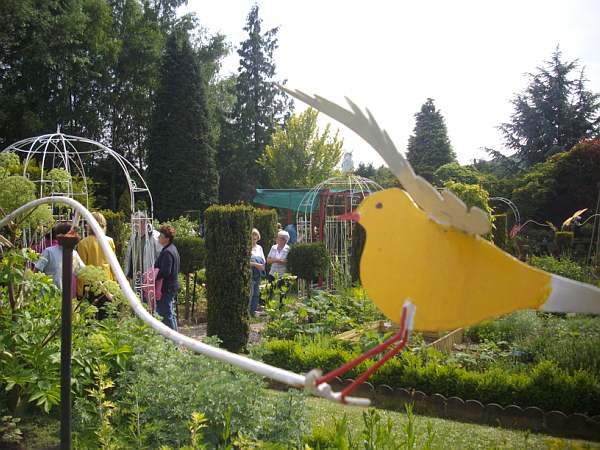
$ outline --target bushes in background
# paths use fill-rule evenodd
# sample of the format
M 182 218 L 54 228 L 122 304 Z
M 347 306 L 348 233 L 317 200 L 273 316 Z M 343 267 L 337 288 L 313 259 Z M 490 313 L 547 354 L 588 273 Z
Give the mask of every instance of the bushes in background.
M 350 273 L 351 279 L 353 283 L 360 282 L 360 261 L 366 240 L 366 232 L 364 228 L 359 223 L 355 223 L 352 234 L 352 238 L 350 260 Z
M 206 274 L 207 282 L 207 332 L 209 336 L 217 335 L 222 341 L 224 347 L 233 352 L 238 352 L 246 346 L 249 331 L 248 314 L 250 279 L 249 257 L 251 250 L 251 231 L 253 224 L 253 208 L 244 205 L 226 206 L 215 205 L 208 208 L 205 214 L 206 229 L 205 240 L 207 252 Z
M 330 260 L 328 251 L 322 242 L 315 242 L 313 243 L 299 243 L 292 246 L 288 255 L 287 266 L 290 272 L 294 275 L 309 282 L 316 281 L 320 274 L 325 276 L 329 269 Z

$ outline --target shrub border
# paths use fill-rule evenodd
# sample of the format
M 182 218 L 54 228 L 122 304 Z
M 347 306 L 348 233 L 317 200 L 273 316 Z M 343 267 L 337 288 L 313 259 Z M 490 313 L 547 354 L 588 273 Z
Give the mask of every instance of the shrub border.
M 465 400 L 458 397 L 446 397 L 441 394 L 428 395 L 419 390 L 400 388 L 394 389 L 387 385 L 374 386 L 368 382 L 363 382 L 352 395 L 369 398 L 375 407 L 388 410 L 405 411 L 405 404 L 413 404 L 415 413 L 465 422 L 519 429 L 556 436 L 600 441 L 600 415 L 590 416 L 580 413 L 566 414 L 560 411 L 545 411 L 537 407 L 522 407 L 515 405 L 502 406 L 496 403 L 484 404 L 476 400 Z M 334 390 L 341 390 L 353 382 L 353 379 L 347 379 L 335 378 L 330 384 Z

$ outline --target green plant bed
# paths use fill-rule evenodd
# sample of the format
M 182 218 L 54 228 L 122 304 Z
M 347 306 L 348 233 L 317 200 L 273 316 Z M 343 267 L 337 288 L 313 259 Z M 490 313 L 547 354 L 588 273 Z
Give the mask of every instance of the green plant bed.
M 310 297 L 301 300 L 291 299 L 285 301 L 281 307 L 277 301 L 267 309 L 268 321 L 262 337 L 291 338 L 297 335 L 313 335 L 321 333 L 337 334 L 360 326 L 366 323 L 385 318 L 361 288 L 355 288 L 341 294 L 334 294 L 323 291 L 313 291 Z
M 484 403 L 515 404 L 523 407 L 536 406 L 546 410 L 560 410 L 566 413 L 579 412 L 595 415 L 600 413 L 600 380 L 589 372 L 582 369 L 571 375 L 549 360 L 531 366 L 527 371 L 513 372 L 495 365 L 483 372 L 468 370 L 457 364 L 448 363 L 441 354 L 431 349 L 420 353 L 407 351 L 390 360 L 375 373 L 370 380 L 375 385 L 385 384 L 395 388 L 414 388 L 429 394 L 439 393 L 448 396 L 458 396 L 464 399 L 475 399 Z M 311 343 L 304 340 L 272 340 L 262 344 L 262 357 L 265 362 L 304 374 L 314 368 L 320 368 L 325 372 L 329 371 L 359 355 L 362 349 L 355 347 L 349 349 L 348 345 L 325 340 L 315 340 Z M 365 370 L 373 362 L 364 362 L 346 375 L 353 378 Z

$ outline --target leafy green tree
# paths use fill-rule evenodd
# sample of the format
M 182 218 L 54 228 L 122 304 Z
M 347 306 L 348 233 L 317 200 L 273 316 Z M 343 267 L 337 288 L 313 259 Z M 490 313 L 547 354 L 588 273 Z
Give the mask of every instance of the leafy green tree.
M 338 134 L 331 135 L 329 123 L 321 134 L 317 125 L 318 111 L 310 108 L 298 115 L 293 115 L 286 121 L 285 126 L 276 130 L 272 137 L 272 144 L 266 146 L 265 151 L 257 163 L 264 169 L 268 186 L 274 188 L 312 187 L 332 176 L 342 156 L 343 139 L 338 139 Z
M 256 162 L 264 152 L 265 146 L 271 142 L 271 136 L 277 124 L 282 124 L 290 106 L 281 92 L 273 83 L 276 72 L 273 55 L 278 45 L 277 36 L 278 28 L 262 32 L 258 5 L 251 8 L 244 31 L 248 32 L 248 38 L 242 42 L 238 51 L 240 62 L 235 91 L 236 101 L 230 123 L 232 127 L 224 133 L 228 139 L 221 141 L 220 153 L 228 154 L 227 165 L 222 168 L 222 183 L 226 183 L 221 189 L 221 201 L 228 202 L 251 198 L 254 194 L 254 190 L 262 181 L 261 167 Z
M 420 112 L 415 114 L 416 122 L 413 134 L 409 138 L 407 154 L 407 158 L 411 164 L 416 173 L 424 177 L 431 182 L 433 178 L 433 172 L 441 166 L 456 160 L 455 154 L 451 146 L 443 116 L 435 107 L 433 99 L 429 98 L 422 106 Z
M 433 180 L 436 185 L 443 186 L 446 181 L 453 181 L 468 184 L 479 184 L 483 176 L 477 170 L 469 166 L 462 166 L 457 162 L 450 162 L 452 163 L 445 164 L 439 167 L 433 174 Z
M 547 62 L 538 68 L 536 73 L 529 74 L 529 83 L 524 92 L 516 95 L 512 101 L 514 111 L 509 122 L 501 124 L 499 128 L 504 135 L 506 146 L 514 151 L 527 166 L 542 162 L 550 155 L 569 149 L 581 139 L 595 135 L 599 131 L 600 119 L 598 112 L 600 105 L 600 96 L 586 89 L 583 68 L 575 77 L 572 73 L 578 69 L 577 61 L 563 62 L 558 47 Z
M 491 208 L 489 204 L 489 193 L 484 189 L 478 185 L 462 183 L 449 180 L 443 186 L 458 196 L 469 208 L 474 207 L 478 207 L 489 214 L 491 214 Z
M 108 3 L 101 0 L 50 0 L 42 2 L 25 0 L 0 2 L 0 102 L 2 106 L 0 114 L 0 146 L 31 135 L 55 131 L 57 123 L 62 122 L 64 131 L 97 139 L 102 136 L 104 128 L 102 113 L 106 108 L 105 98 L 102 94 L 110 80 L 110 67 L 114 60 L 115 52 L 110 35 L 111 15 Z
M 533 166 L 532 170 L 519 178 L 519 184 L 514 190 L 512 198 L 519 208 L 523 217 L 532 218 L 543 221 L 548 220 L 558 226 L 577 210 L 585 208 L 595 209 L 598 197 L 600 184 L 600 139 L 583 141 L 574 146 L 571 150 L 554 155 L 544 162 Z
M 148 167 L 148 178 L 151 190 L 155 193 L 155 206 L 156 216 L 161 220 L 182 215 L 186 210 L 203 210 L 218 199 L 218 174 L 216 168 L 214 151 L 210 144 L 209 127 L 205 83 L 201 76 L 200 69 L 186 30 L 179 28 L 174 31 L 168 40 L 161 72 L 161 81 L 156 96 L 156 106 L 150 133 Z

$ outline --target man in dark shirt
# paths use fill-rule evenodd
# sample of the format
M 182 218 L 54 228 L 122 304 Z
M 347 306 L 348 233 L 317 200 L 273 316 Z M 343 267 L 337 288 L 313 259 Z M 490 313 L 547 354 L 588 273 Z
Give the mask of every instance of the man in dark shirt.
M 174 308 L 174 304 L 178 289 L 179 289 L 178 276 L 180 268 L 180 258 L 177 249 L 173 243 L 176 233 L 174 228 L 168 224 L 159 228 L 159 241 L 163 248 L 156 262 L 155 267 L 159 269 L 156 280 L 162 280 L 161 297 L 157 300 L 156 309 L 157 313 L 162 317 L 163 323 L 172 329 L 177 331 L 177 322 Z

